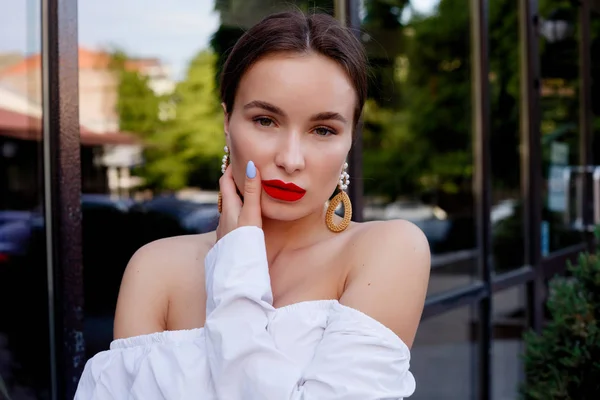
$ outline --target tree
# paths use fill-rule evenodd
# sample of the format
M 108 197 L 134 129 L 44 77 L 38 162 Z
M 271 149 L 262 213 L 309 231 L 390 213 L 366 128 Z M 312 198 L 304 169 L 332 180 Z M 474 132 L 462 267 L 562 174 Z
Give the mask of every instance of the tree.
M 192 184 L 207 189 L 216 189 L 220 172 L 220 164 L 224 146 L 223 121 L 223 112 L 218 100 L 214 80 L 215 55 L 209 51 L 201 51 L 191 62 L 184 80 L 178 84 L 172 97 L 174 103 L 175 117 L 164 122 L 160 131 L 152 134 L 148 139 L 148 147 L 146 153 L 146 162 L 142 170 L 150 186 L 161 189 L 176 190 Z
M 406 107 L 410 116 L 409 127 L 415 141 L 421 142 L 423 170 L 418 178 L 423 190 L 439 190 L 451 193 L 457 193 L 463 189 L 462 185 L 470 179 L 472 174 L 471 98 L 471 64 L 469 15 L 465 10 L 463 1 L 447 0 L 440 3 L 436 13 L 427 17 L 417 17 L 410 24 L 413 33 L 407 50 L 410 68 L 407 80 L 407 91 L 410 99 Z
M 127 68 L 127 62 L 129 58 L 122 50 L 116 50 L 112 55 L 111 67 L 115 74 L 118 81 L 117 90 L 117 99 L 116 110 L 119 116 L 119 130 L 129 132 L 139 135 L 144 140 L 161 128 L 161 122 L 159 116 L 159 107 L 161 102 L 161 98 L 153 92 L 149 85 L 149 78 L 141 74 L 135 69 Z
M 376 105 L 364 108 L 364 166 L 365 190 L 370 194 L 384 195 L 392 200 L 402 194 L 437 190 L 456 193 L 472 174 L 469 101 L 471 97 L 470 76 L 469 20 L 463 3 L 453 0 L 445 0 L 431 16 L 415 16 L 404 27 L 400 19 L 401 9 L 407 2 L 374 1 L 367 3 L 367 15 L 363 23 L 368 35 L 372 29 L 379 38 L 367 47 L 370 63 L 374 63 L 376 87 L 369 92 Z
M 409 115 L 406 111 L 387 107 L 383 107 L 371 97 L 365 104 L 363 115 L 363 172 L 365 193 L 372 195 L 382 195 L 392 200 L 404 193 L 416 190 L 415 178 L 422 172 L 425 148 L 422 147 L 423 142 L 414 140 L 412 133 L 408 128 Z M 402 156 L 397 155 L 402 152 Z
M 144 186 L 156 190 L 172 191 L 191 185 L 196 185 L 205 188 L 216 188 L 220 172 L 219 168 L 224 146 L 222 110 L 219 104 L 214 81 L 214 73 L 215 55 L 209 51 L 201 51 L 190 63 L 185 79 L 176 86 L 174 93 L 161 96 L 156 95 L 150 87 L 148 78 L 135 71 L 126 68 L 127 56 L 121 52 L 115 52 L 113 66 L 119 77 L 117 107 L 120 129 L 132 132 L 141 137 L 144 145 L 144 163 L 133 172 L 144 179 Z M 161 109 L 173 109 L 172 115 L 168 117 L 161 115 Z
M 379 71 L 375 77 L 386 76 L 385 81 L 375 78 L 375 86 L 384 87 L 372 89 L 370 95 L 378 103 L 378 107 L 365 107 L 364 143 L 365 189 L 372 194 L 382 194 L 392 199 L 404 193 L 419 194 L 428 192 L 455 196 L 459 194 L 470 195 L 473 170 L 472 147 L 472 61 L 470 19 L 464 3 L 456 0 L 444 0 L 428 15 L 415 15 L 404 25 L 397 19 L 402 2 L 368 1 L 367 14 L 362 24 L 369 35 L 383 25 L 388 28 L 368 47 L 370 62 L 374 60 Z M 505 0 L 491 3 L 489 12 L 490 24 L 489 42 L 490 48 L 491 129 L 492 169 L 494 184 L 511 188 L 518 187 L 519 144 L 519 78 L 517 5 Z M 396 55 L 385 63 L 380 60 L 381 53 Z M 400 133 L 402 141 L 394 140 Z M 397 43 L 390 48 L 388 43 Z
M 402 13 L 410 2 L 407 0 L 371 0 L 364 3 L 365 16 L 361 22 L 361 29 L 369 35 L 363 38 L 363 43 L 369 58 L 369 72 L 371 76 L 369 87 L 369 97 L 373 98 L 380 104 L 386 106 L 401 106 L 404 99 L 402 95 L 402 85 L 396 85 L 395 73 L 397 57 L 405 52 L 407 38 L 404 34 L 404 26 L 401 19 Z

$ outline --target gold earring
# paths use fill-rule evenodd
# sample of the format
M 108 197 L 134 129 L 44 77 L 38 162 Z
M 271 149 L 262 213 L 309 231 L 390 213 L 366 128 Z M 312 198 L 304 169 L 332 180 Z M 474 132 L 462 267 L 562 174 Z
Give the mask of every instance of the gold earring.
M 224 174 L 226 169 L 228 166 L 230 161 L 229 158 L 229 150 L 227 146 L 224 147 L 225 154 L 222 159 L 222 165 L 221 170 L 223 175 Z M 219 189 L 218 196 L 218 212 L 222 214 L 222 194 L 220 190 Z
M 344 231 L 350 225 L 352 214 L 352 205 L 349 197 L 345 191 L 348 187 L 350 182 L 349 175 L 346 171 L 349 164 L 345 163 L 338 184 L 339 192 L 330 202 L 327 209 L 325 218 L 327 227 L 330 231 L 338 233 Z M 344 209 L 344 213 L 343 220 L 337 225 L 335 224 L 334 219 L 335 211 L 341 202 L 343 203 Z

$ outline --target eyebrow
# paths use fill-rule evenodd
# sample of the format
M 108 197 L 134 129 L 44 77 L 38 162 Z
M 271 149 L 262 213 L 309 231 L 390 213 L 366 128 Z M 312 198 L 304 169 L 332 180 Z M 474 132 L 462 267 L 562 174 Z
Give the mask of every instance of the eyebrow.
M 245 110 L 255 108 L 259 108 L 273 113 L 278 115 L 282 117 L 287 117 L 286 113 L 280 108 L 274 105 L 267 102 L 258 100 L 255 100 L 248 103 L 243 107 Z M 345 124 L 347 123 L 347 119 L 340 114 L 336 112 L 322 112 L 311 116 L 310 120 L 314 121 L 337 120 Z
M 347 123 L 347 120 L 340 114 L 336 112 L 324 112 L 316 114 L 310 118 L 311 121 L 320 121 L 333 120 L 337 120 L 345 124 Z
M 244 109 L 260 108 L 273 113 L 279 115 L 283 117 L 287 117 L 284 111 L 280 108 L 267 102 L 262 101 L 258 100 L 255 100 L 248 103 L 244 106 Z

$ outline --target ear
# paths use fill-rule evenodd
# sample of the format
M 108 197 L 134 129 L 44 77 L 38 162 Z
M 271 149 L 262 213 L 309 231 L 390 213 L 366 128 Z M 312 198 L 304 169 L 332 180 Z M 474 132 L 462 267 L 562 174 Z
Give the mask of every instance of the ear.
M 226 140 L 228 140 L 229 132 L 229 113 L 228 115 L 226 104 L 223 102 L 221 105 L 223 109 L 224 115 L 224 131 Z

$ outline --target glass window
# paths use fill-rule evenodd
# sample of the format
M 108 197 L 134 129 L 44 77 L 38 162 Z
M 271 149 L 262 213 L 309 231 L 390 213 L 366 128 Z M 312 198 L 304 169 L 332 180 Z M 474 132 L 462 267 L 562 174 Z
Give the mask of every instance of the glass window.
M 465 306 L 421 322 L 411 352 L 411 370 L 415 377 L 417 384 L 416 391 L 411 399 L 427 400 L 440 399 L 468 399 L 476 397 L 477 369 L 474 363 L 477 350 L 474 326 L 476 322 L 476 308 L 469 306 Z
M 490 71 L 489 75 L 490 95 L 490 136 L 492 203 L 490 219 L 492 228 L 492 249 L 495 272 L 499 274 L 522 266 L 524 262 L 523 207 L 521 191 L 520 115 L 520 64 L 519 41 L 519 18 L 518 3 L 507 1 L 491 1 L 489 11 L 489 59 Z
M 44 216 L 43 156 L 41 90 L 42 69 L 40 53 L 41 45 L 41 1 L 27 1 L 5 2 L 0 13 L 0 398 L 27 399 L 50 399 L 50 362 L 47 275 Z
M 272 12 L 293 8 L 306 10 L 316 8 L 333 13 L 333 0 L 290 0 L 189 1 L 108 0 L 103 2 L 80 2 L 79 7 L 79 46 L 80 122 L 87 136 L 82 136 L 82 167 L 83 253 L 85 297 L 85 338 L 88 357 L 107 348 L 112 338 L 113 317 L 122 275 L 129 259 L 140 246 L 157 239 L 184 234 L 209 232 L 215 229 L 218 220 L 217 195 L 224 144 L 223 113 L 217 91 L 217 77 L 227 52 L 245 30 Z
M 472 186 L 474 169 L 472 142 L 470 16 L 468 2 L 455 0 L 410 3 L 403 1 L 362 0 L 361 5 L 362 41 L 366 47 L 372 69 L 369 96 L 364 113 L 363 173 L 365 194 L 364 220 L 406 219 L 415 223 L 424 231 L 429 240 L 433 256 L 429 295 L 472 283 L 476 279 L 477 263 L 474 204 Z
M 494 294 L 493 298 L 492 323 L 493 331 L 492 354 L 493 400 L 500 400 L 517 398 L 519 386 L 523 380 L 524 373 L 523 368 L 522 355 L 524 348 L 522 337 L 527 326 L 526 304 L 526 286 L 516 286 Z
M 580 128 L 579 119 L 580 113 L 579 90 L 580 79 L 579 66 L 579 6 L 574 3 L 550 0 L 540 4 L 540 51 L 541 85 L 540 89 L 541 101 L 541 130 L 542 164 L 544 179 L 542 195 L 543 213 L 542 232 L 543 255 L 583 241 L 582 230 L 582 182 L 592 175 L 587 171 L 572 170 L 571 179 L 565 186 L 564 180 L 564 171 L 566 167 L 577 167 L 580 162 Z

